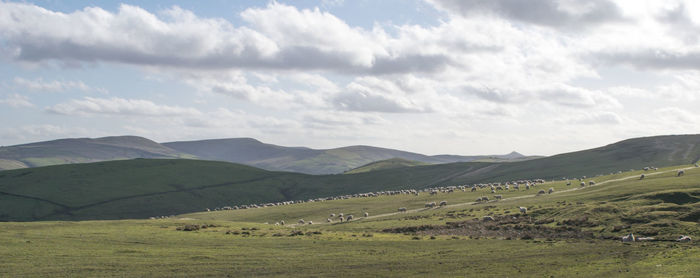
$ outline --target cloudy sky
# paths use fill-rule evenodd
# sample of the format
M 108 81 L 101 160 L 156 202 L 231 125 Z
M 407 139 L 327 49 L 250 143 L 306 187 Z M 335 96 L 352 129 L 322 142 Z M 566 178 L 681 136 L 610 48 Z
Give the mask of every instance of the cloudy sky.
M 79 1 L 0 2 L 0 146 L 69 137 L 95 137 L 115 135 L 140 135 L 160 142 L 211 138 L 252 137 L 272 144 L 326 148 L 360 144 L 395 148 L 429 154 L 499 154 L 515 150 L 522 153 L 548 155 L 594 147 L 633 137 L 700 132 L 700 1 L 458 0 L 321 1 L 182 1 L 100 1 L 101 6 L 86 6 Z

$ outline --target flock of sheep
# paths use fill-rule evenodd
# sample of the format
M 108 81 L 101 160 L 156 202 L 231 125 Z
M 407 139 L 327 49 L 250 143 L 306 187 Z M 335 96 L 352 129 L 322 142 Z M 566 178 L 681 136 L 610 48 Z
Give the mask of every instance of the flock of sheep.
M 220 208 L 215 208 L 214 211 L 223 210 L 229 210 L 248 209 L 304 203 L 357 198 L 365 198 L 382 196 L 403 195 L 413 195 L 418 196 L 422 193 L 426 193 L 432 196 L 442 193 L 452 193 L 458 191 L 467 192 L 465 191 L 475 192 L 483 189 L 490 190 L 490 193 L 495 194 L 499 191 L 522 190 L 520 189 L 529 190 L 545 182 L 543 179 L 535 179 L 531 180 L 521 180 L 499 183 L 482 183 L 471 185 L 436 187 L 420 189 L 394 190 L 352 194 L 331 197 L 292 201 L 234 206 L 227 206 Z M 326 220 L 327 223 L 352 221 L 355 216 L 341 213 L 331 213 Z M 631 242 L 638 241 L 653 240 L 653 238 L 635 237 L 632 233 L 621 238 L 623 242 Z M 425 208 L 446 207 L 448 202 L 444 200 L 438 203 L 430 202 L 425 204 Z M 596 184 L 594 180 L 589 180 L 586 183 L 586 176 L 578 178 L 580 187 Z M 549 188 L 548 190 L 540 189 L 536 195 L 552 194 L 555 188 Z M 675 241 L 682 242 L 687 242 L 691 240 L 690 236 L 682 235 Z M 313 221 L 306 221 L 300 218 L 297 223 L 300 225 L 313 225 Z M 476 199 L 476 202 L 486 202 L 490 201 L 489 196 L 482 196 Z M 643 171 L 659 170 L 655 167 L 643 167 Z M 519 207 L 520 213 L 527 214 L 527 207 Z M 683 170 L 678 170 L 676 176 L 683 176 L 686 172 Z M 483 221 L 494 221 L 493 217 L 489 216 L 485 216 Z M 501 200 L 503 195 L 493 195 L 494 200 Z M 398 212 L 407 212 L 407 207 L 399 207 Z M 274 223 L 276 225 L 285 225 L 285 220 Z M 566 185 L 569 186 L 573 183 L 565 178 L 561 178 L 566 181 Z M 369 216 L 369 212 L 362 212 L 365 218 Z M 646 174 L 641 174 L 640 180 L 645 178 Z M 695 167 L 700 167 L 698 164 L 694 164 Z M 205 211 L 211 211 L 209 208 Z
M 424 192 L 432 196 L 441 193 L 452 193 L 458 191 L 466 192 L 468 189 L 472 192 L 485 188 L 490 189 L 491 193 L 496 193 L 496 191 L 520 190 L 522 188 L 528 190 L 532 187 L 545 182 L 543 179 L 535 179 L 531 180 L 520 180 L 501 183 L 482 183 L 471 185 L 448 186 L 442 187 L 431 187 L 423 189 L 392 190 L 373 192 L 352 194 L 330 197 L 302 200 L 267 203 L 218 207 L 213 209 L 206 208 L 206 212 L 214 211 L 248 209 L 261 208 L 267 207 L 289 205 L 312 202 L 321 202 L 326 201 L 359 198 L 365 198 L 382 196 L 405 195 L 411 195 L 418 196 Z M 476 202 L 489 201 L 488 197 L 485 196 L 478 198 Z M 495 195 L 494 199 L 501 199 L 503 195 Z M 439 206 L 447 205 L 445 200 L 444 203 Z M 549 193 L 553 192 L 553 188 L 551 188 Z M 432 207 L 436 207 L 435 203 Z

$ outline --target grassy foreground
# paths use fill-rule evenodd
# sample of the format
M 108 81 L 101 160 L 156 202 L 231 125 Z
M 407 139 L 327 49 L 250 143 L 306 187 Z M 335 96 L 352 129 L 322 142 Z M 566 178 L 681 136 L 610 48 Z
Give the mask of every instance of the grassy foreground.
M 683 177 L 676 177 L 675 167 L 647 173 L 646 179 L 639 179 L 640 171 L 594 178 L 598 185 L 590 187 L 567 186 L 564 181 L 544 184 L 530 190 L 500 192 L 503 201 L 473 204 L 477 196 L 493 196 L 489 191 L 442 193 L 432 197 L 426 194 L 415 196 L 406 195 L 331 201 L 255 209 L 186 214 L 172 219 L 64 222 L 0 223 L 0 277 L 186 277 L 262 277 L 266 276 L 297 277 L 453 277 L 457 276 L 528 277 L 696 277 L 700 270 L 700 249 L 697 241 L 700 237 L 700 168 L 689 168 Z M 348 223 L 323 223 L 330 212 L 360 215 L 365 211 L 371 216 Z M 639 236 L 654 237 L 657 241 L 622 243 L 618 237 L 631 232 Z M 425 201 L 448 200 L 448 208 L 423 209 Z M 214 227 L 192 231 L 177 230 L 186 226 L 203 224 Z M 693 241 L 684 244 L 672 241 L 681 234 L 692 235 Z M 314 221 L 314 225 L 288 225 L 300 218 Z M 555 188 L 555 193 L 536 196 L 537 190 Z M 518 215 L 518 206 L 528 207 L 528 215 Z M 289 224 L 285 226 L 265 224 L 283 219 Z M 408 213 L 395 213 L 397 207 L 407 207 Z M 482 216 L 494 216 L 494 221 L 482 221 Z
M 463 237 L 437 237 L 432 240 L 425 236 L 416 241 L 412 236 L 389 234 L 364 234 L 348 232 L 328 232 L 304 227 L 303 232 L 316 231 L 322 234 L 291 236 L 288 229 L 245 223 L 209 222 L 221 226 L 195 232 L 176 231 L 176 227 L 192 221 L 159 221 L 108 221 L 21 223 L 3 224 L 0 239 L 3 247 L 0 251 L 0 273 L 6 277 L 29 276 L 101 277 L 112 276 L 185 277 L 220 276 L 237 277 L 264 276 L 370 276 L 374 277 L 451 276 L 520 276 L 591 277 L 595 276 L 662 277 L 694 277 L 700 270 L 697 264 L 700 252 L 696 245 L 680 245 L 668 242 L 636 244 L 625 244 L 615 241 L 569 241 L 470 239 Z M 242 232 L 238 235 L 224 233 L 229 230 Z

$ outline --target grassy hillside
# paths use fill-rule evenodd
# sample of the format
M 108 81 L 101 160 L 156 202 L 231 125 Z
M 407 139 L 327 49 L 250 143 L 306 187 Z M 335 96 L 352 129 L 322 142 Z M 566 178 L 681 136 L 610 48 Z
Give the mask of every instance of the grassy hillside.
M 700 251 L 698 221 L 700 209 L 700 169 L 688 168 L 685 176 L 676 177 L 676 166 L 647 174 L 645 179 L 638 178 L 642 171 L 598 177 L 596 186 L 581 188 L 566 185 L 563 181 L 546 183 L 535 188 L 555 188 L 555 193 L 536 197 L 534 190 L 502 191 L 503 200 L 477 204 L 472 202 L 476 196 L 492 195 L 489 191 L 444 193 L 417 196 L 403 195 L 319 202 L 244 210 L 194 213 L 168 219 L 150 220 L 11 223 L 0 223 L 0 256 L 3 260 L 2 274 L 9 276 L 101 277 L 114 276 L 170 277 L 174 276 L 339 277 L 471 277 L 484 276 L 509 277 L 695 277 L 700 271 Z M 328 214 L 341 212 L 359 215 L 367 210 L 369 218 L 360 217 L 351 222 L 325 224 Z M 631 232 L 638 236 L 651 236 L 655 241 L 623 243 L 618 238 Z M 290 225 L 280 226 L 265 224 L 284 219 L 292 223 L 300 218 L 314 221 L 314 225 Z M 423 202 L 447 200 L 450 204 L 445 208 L 424 209 Z M 177 230 L 186 226 L 207 224 L 207 228 L 189 232 Z M 681 234 L 690 235 L 694 240 L 685 244 L 672 241 Z M 395 213 L 397 207 L 408 207 L 407 213 Z M 526 215 L 519 214 L 520 205 L 529 208 Z M 494 221 L 480 220 L 488 214 Z
M 395 158 L 417 161 L 428 164 L 439 163 L 468 162 L 482 159 L 494 162 L 516 161 L 530 158 L 515 152 L 505 155 L 473 156 L 444 155 L 432 156 L 397 150 L 367 146 L 352 146 L 321 150 L 299 147 L 286 147 L 263 143 L 251 138 L 236 138 L 232 139 L 221 139 L 164 143 L 163 145 L 183 152 L 192 154 L 203 159 L 240 163 L 274 171 L 288 171 L 311 174 L 332 174 L 341 173 L 373 162 Z
M 344 173 L 347 174 L 354 174 L 374 171 L 378 170 L 393 169 L 398 168 L 418 166 L 423 165 L 427 165 L 427 163 L 417 161 L 413 161 L 399 158 L 395 158 L 391 159 L 373 162 L 351 170 Z
M 170 159 L 166 160 L 148 159 L 66 165 L 4 171 L 0 173 L 0 220 L 23 221 L 61 219 L 109 219 L 140 218 L 196 211 L 211 207 L 296 200 L 373 191 L 467 184 L 528 178 L 558 179 L 565 177 L 593 176 L 633 168 L 640 169 L 645 166 L 687 165 L 698 158 L 698 135 L 654 137 L 629 140 L 595 149 L 534 160 L 508 163 L 490 163 L 476 162 L 418 166 L 379 170 L 354 174 L 317 176 L 285 172 L 272 172 L 241 165 L 221 162 Z
M 130 136 L 118 136 L 93 139 L 88 138 L 70 139 L 64 139 L 20 145 L 5 147 L 0 147 L 0 170 L 74 163 L 80 163 L 137 158 L 194 158 L 194 156 L 179 152 L 142 137 Z

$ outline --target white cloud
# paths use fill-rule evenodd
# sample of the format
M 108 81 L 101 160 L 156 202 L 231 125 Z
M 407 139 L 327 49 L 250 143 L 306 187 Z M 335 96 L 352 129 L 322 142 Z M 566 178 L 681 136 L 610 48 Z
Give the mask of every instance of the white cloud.
M 75 89 L 82 91 L 87 91 L 91 88 L 81 81 L 45 81 L 40 78 L 34 80 L 30 80 L 18 77 L 14 78 L 14 83 L 22 87 L 30 90 L 37 91 L 57 92 Z
M 48 112 L 65 115 L 108 115 L 139 116 L 164 117 L 187 115 L 198 115 L 202 113 L 195 109 L 176 106 L 160 105 L 148 100 L 136 99 L 110 98 L 100 98 L 86 97 L 82 99 L 60 103 L 46 109 Z
M 601 112 L 583 113 L 570 117 L 563 122 L 569 124 L 599 125 L 616 125 L 624 123 L 623 122 L 622 118 L 616 113 L 607 111 L 605 112 Z
M 688 111 L 677 107 L 665 107 L 653 111 L 653 114 L 659 117 L 663 120 L 669 125 L 679 124 L 697 124 L 700 120 L 700 115 Z
M 4 98 L 0 98 L 0 104 L 2 104 L 17 108 L 23 108 L 34 107 L 34 104 L 31 103 L 28 97 L 22 95 L 16 94 L 10 94 Z

